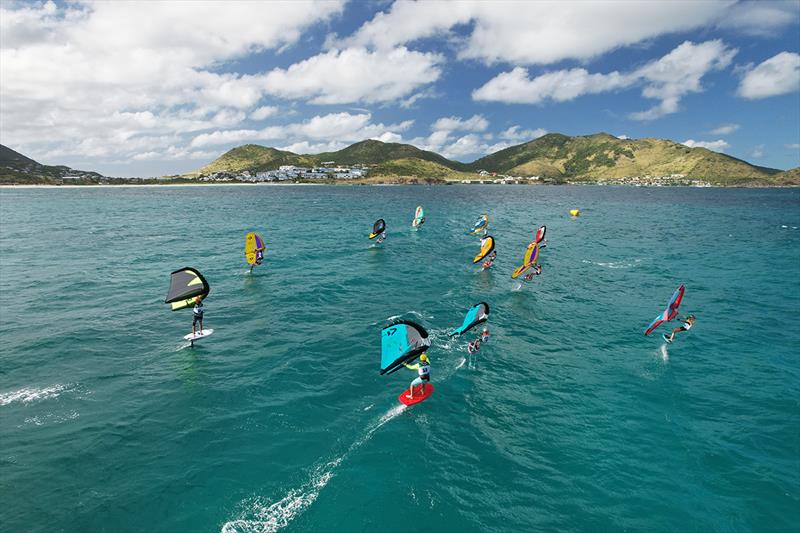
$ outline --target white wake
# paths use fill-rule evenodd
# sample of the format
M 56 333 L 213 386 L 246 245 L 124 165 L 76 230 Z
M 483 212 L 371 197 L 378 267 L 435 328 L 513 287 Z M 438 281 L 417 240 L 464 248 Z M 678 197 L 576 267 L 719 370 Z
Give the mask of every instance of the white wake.
M 285 527 L 298 515 L 315 502 L 320 492 L 328 483 L 333 476 L 337 467 L 352 453 L 369 440 L 378 429 L 404 411 L 407 407 L 401 404 L 392 408 L 366 429 L 365 433 L 358 439 L 340 456 L 314 469 L 306 483 L 297 488 L 291 490 L 281 499 L 275 502 L 265 501 L 262 497 L 257 497 L 245 502 L 245 508 L 240 517 L 226 522 L 221 529 L 221 533 L 271 533 Z
M 70 385 L 57 384 L 49 387 L 37 388 L 28 387 L 3 393 L 0 393 L 0 406 L 4 406 L 13 403 L 21 403 L 25 404 L 40 400 L 48 399 L 57 397 L 63 392 L 70 389 Z
M 228 521 L 221 527 L 221 533 L 272 533 L 287 526 L 291 521 L 316 501 L 321 491 L 333 477 L 337 468 L 355 451 L 371 439 L 374 433 L 391 420 L 397 417 L 408 408 L 401 404 L 393 407 L 368 426 L 362 435 L 341 455 L 313 469 L 307 481 L 299 487 L 292 489 L 281 499 L 273 502 L 261 497 L 253 497 L 242 502 L 241 507 L 243 508 L 238 517 Z M 429 332 L 432 342 L 447 352 L 454 352 L 459 342 L 446 335 L 445 331 L 433 330 Z M 445 381 L 464 365 L 465 358 L 461 357 L 456 366 L 442 372 L 440 382 Z M 448 366 L 442 366 L 443 371 Z

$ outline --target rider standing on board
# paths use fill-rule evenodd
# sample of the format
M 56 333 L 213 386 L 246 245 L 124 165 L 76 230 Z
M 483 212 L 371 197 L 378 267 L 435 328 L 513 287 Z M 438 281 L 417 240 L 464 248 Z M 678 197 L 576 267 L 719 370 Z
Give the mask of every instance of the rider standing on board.
M 192 335 L 195 335 L 196 331 L 195 327 L 199 322 L 199 331 L 202 335 L 203 327 L 203 319 L 204 309 L 201 297 L 197 296 L 195 299 L 195 304 L 193 308 L 193 316 L 192 331 Z
M 417 370 L 418 374 L 418 377 L 412 381 L 409 388 L 409 393 L 405 396 L 409 399 L 413 399 L 414 395 L 414 390 L 416 386 L 421 386 L 420 394 L 424 394 L 425 390 L 425 383 L 430 382 L 430 363 L 426 353 L 422 353 L 420 357 L 420 362 L 416 364 L 412 365 L 405 364 L 406 368 L 413 370 Z

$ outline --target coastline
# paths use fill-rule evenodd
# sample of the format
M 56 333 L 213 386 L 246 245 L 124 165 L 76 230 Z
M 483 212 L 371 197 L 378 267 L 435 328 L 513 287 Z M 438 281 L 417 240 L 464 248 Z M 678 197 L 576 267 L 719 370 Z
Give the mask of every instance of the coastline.
M 172 188 L 179 187 L 208 187 L 231 186 L 316 186 L 327 185 L 320 183 L 191 183 L 169 184 L 133 184 L 127 183 L 118 185 L 106 184 L 64 185 L 40 184 L 21 184 L 17 185 L 7 184 L 0 184 L 0 189 L 27 189 L 31 188 L 52 189 L 95 188 L 135 188 L 148 187 L 157 188 L 168 187 Z
M 191 183 L 157 184 L 150 183 L 136 184 L 127 183 L 115 185 L 109 184 L 70 184 L 64 185 L 42 184 L 0 184 L 0 189 L 78 189 L 82 188 L 97 189 L 134 188 L 150 188 L 209 187 L 262 187 L 300 187 L 309 186 L 313 187 L 326 186 L 402 186 L 411 185 L 444 186 L 458 185 L 473 186 L 514 186 L 529 187 L 552 186 L 574 186 L 583 187 L 587 186 L 602 187 L 623 187 L 656 189 L 687 188 L 745 189 L 788 189 L 800 187 L 800 185 L 738 185 L 734 186 L 716 185 L 697 186 L 693 185 L 638 185 L 589 183 L 575 184 L 571 183 L 508 184 L 484 183 L 463 183 L 458 181 L 439 183 L 414 183 L 379 182 L 367 183 L 360 182 L 338 183 L 269 183 L 265 182 L 257 183 L 230 182 L 224 183 Z

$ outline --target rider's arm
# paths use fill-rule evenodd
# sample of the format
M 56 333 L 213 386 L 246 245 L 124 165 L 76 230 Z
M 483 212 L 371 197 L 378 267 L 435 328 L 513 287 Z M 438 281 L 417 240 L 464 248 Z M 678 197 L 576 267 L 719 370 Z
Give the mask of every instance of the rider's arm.
M 413 365 L 410 365 L 406 363 L 404 363 L 404 366 L 409 369 L 412 370 L 418 370 L 420 366 L 418 363 Z

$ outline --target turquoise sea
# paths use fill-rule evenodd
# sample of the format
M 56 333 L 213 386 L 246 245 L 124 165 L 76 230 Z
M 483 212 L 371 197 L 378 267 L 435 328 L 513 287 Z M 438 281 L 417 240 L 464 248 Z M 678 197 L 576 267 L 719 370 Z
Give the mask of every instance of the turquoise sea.
M 0 531 L 142 531 L 501 532 L 705 532 L 796 532 L 800 518 L 800 191 L 675 188 L 477 186 L 428 187 L 218 186 L 33 189 L 0 189 Z M 379 376 L 380 329 L 392 318 L 415 319 L 431 331 L 434 395 L 419 405 L 404 409 L 396 399 L 414 376 L 410 370 Z M 191 349 L 181 338 L 191 328 L 191 310 L 173 312 L 163 303 L 172 270 L 193 265 L 207 276 L 206 325 L 216 333 Z M 670 345 L 643 332 L 681 282 L 688 288 L 680 311 L 697 315 L 695 327 Z M 490 302 L 492 341 L 469 358 L 465 340 L 447 338 L 472 303 Z M 546 224 L 549 245 L 541 253 L 543 275 L 520 291 L 510 277 L 539 224 Z M 480 272 L 470 263 L 480 244 L 465 233 L 481 212 L 489 213 L 499 256 L 492 271 Z M 267 241 L 266 263 L 249 276 L 243 258 L 244 234 L 258 230 Z M 379 216 L 387 221 L 388 239 L 381 249 L 366 237 Z M 424 205 L 428 223 L 417 233 L 409 228 L 415 206 Z M 571 207 L 583 210 L 580 219 L 567 216 Z

